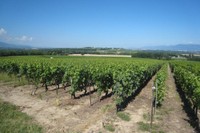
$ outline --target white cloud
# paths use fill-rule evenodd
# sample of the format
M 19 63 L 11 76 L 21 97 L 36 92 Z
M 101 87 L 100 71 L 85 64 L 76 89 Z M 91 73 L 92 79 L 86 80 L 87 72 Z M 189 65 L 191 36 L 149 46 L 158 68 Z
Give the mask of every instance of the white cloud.
M 21 42 L 19 43 L 27 42 L 31 42 L 33 39 L 33 37 L 25 36 L 27 35 L 17 36 L 11 36 L 8 34 L 7 33 L 7 32 L 4 28 L 0 28 L 0 37 L 2 40 L 12 42 L 17 43 Z
M 16 40 L 23 41 L 23 42 L 28 41 L 32 41 L 34 39 L 31 37 L 29 37 L 25 35 L 24 35 L 20 37 L 16 37 Z
M 0 35 L 6 34 L 7 32 L 5 29 L 1 28 L 0 29 Z

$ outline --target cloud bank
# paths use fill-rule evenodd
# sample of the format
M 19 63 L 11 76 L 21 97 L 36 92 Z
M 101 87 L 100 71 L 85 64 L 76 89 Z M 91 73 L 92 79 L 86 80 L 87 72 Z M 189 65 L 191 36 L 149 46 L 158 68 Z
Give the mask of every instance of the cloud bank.
M 2 39 L 4 41 L 11 41 L 16 43 L 21 42 L 19 43 L 27 42 L 31 42 L 33 39 L 34 38 L 26 35 L 18 36 L 12 36 L 8 35 L 6 30 L 4 28 L 0 28 L 0 39 Z
M 20 37 L 16 37 L 16 40 L 23 41 L 32 41 L 34 39 L 31 37 L 29 37 L 25 35 L 24 35 Z

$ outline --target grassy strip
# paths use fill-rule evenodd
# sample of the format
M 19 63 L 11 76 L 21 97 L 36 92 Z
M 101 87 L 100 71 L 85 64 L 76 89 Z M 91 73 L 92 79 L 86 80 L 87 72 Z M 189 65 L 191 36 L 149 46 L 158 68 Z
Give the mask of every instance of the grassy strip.
M 117 115 L 118 117 L 125 121 L 130 121 L 130 117 L 128 113 L 122 112 L 118 112 Z
M 1 72 L 0 73 L 0 82 L 7 83 L 14 85 L 14 87 L 26 85 L 28 84 L 28 81 L 24 78 L 26 77 L 21 77 L 20 79 L 13 75 L 8 75 L 7 73 Z
M 0 132 L 5 133 L 13 133 L 11 132 L 20 133 L 42 133 L 42 127 L 36 124 L 30 116 L 26 115 L 26 114 L 19 111 L 19 107 L 16 106 L 6 102 L 3 102 L 1 99 L 0 101 Z
M 9 82 L 13 81 L 14 77 L 12 76 L 10 76 L 6 73 L 1 72 L 0 75 L 0 81 L 3 82 Z

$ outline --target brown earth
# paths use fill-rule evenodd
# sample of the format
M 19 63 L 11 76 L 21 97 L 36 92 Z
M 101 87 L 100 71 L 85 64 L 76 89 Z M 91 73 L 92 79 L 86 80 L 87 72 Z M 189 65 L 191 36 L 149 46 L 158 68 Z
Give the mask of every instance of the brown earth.
M 105 105 L 110 102 L 111 98 L 104 99 L 99 103 L 96 93 L 92 94 L 92 103 L 97 102 L 90 107 L 89 100 L 89 96 L 82 97 L 79 99 L 71 99 L 71 96 L 62 89 L 59 89 L 58 97 L 55 91 L 44 92 L 44 88 L 40 88 L 35 96 L 30 95 L 33 87 L 29 85 L 17 87 L 15 88 L 11 86 L 6 85 L 6 86 L 1 83 L 0 88 L 0 98 L 6 101 L 14 104 L 20 107 L 21 111 L 26 113 L 31 116 L 43 126 L 44 126 L 46 132 L 74 132 L 83 131 L 89 126 L 90 126 L 98 119 L 103 115 L 102 109 L 101 108 Z

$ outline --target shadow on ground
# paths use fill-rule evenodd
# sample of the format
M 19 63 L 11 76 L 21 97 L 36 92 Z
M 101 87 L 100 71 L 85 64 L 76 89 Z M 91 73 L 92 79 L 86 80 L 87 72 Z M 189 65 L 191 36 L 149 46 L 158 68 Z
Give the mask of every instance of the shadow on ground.
M 183 106 L 183 109 L 186 113 L 189 119 L 185 119 L 185 121 L 186 121 L 194 128 L 196 133 L 200 133 L 199 120 L 199 119 L 196 115 L 194 109 L 193 111 L 192 106 L 188 99 L 186 98 L 185 94 L 179 86 L 176 86 L 177 90 L 177 91 L 179 94 L 183 103 L 182 108 Z

